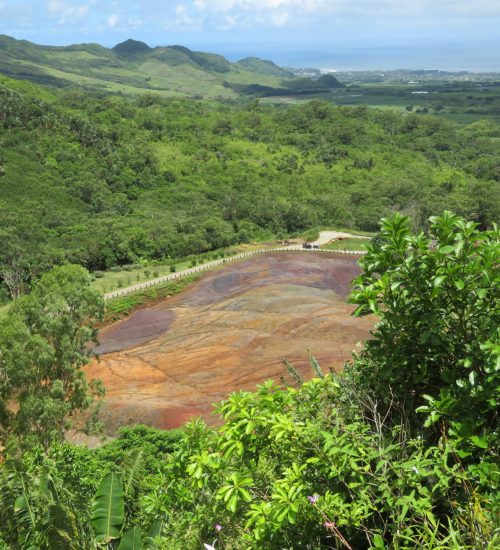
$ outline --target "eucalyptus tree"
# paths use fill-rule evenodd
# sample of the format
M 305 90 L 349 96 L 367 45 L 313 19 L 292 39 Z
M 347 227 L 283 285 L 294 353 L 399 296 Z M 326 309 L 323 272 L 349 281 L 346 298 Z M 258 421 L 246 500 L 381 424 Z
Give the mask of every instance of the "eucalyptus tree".
M 38 443 L 47 449 L 53 441 L 62 440 L 72 414 L 89 409 L 96 398 L 103 394 L 102 385 L 96 381 L 87 381 L 82 368 L 89 360 L 91 353 L 90 343 L 96 340 L 97 324 L 103 317 L 104 305 L 102 297 L 90 287 L 90 276 L 84 268 L 72 264 L 55 268 L 43 276 L 30 294 L 17 299 L 11 307 L 8 316 L 0 322 L 0 441 L 5 445 L 29 446 Z

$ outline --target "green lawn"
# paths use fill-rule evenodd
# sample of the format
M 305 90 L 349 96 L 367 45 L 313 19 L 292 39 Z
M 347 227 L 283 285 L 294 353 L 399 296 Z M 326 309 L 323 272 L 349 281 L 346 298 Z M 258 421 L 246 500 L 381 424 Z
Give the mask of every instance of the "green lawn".
M 369 240 L 353 239 L 345 239 L 343 240 L 339 240 L 323 246 L 320 248 L 328 250 L 346 250 L 365 251 L 365 244 L 369 243 Z
M 105 322 L 116 321 L 130 314 L 133 310 L 150 302 L 160 299 L 169 297 L 180 293 L 188 286 L 198 280 L 201 275 L 197 273 L 172 281 L 167 281 L 154 287 L 142 290 L 112 299 L 106 302 Z
M 376 234 L 375 232 L 371 232 L 354 229 L 345 227 L 333 226 L 327 226 L 329 227 L 324 227 L 320 230 L 323 231 L 334 231 L 341 232 L 349 234 L 363 236 L 373 238 Z
M 108 271 L 104 272 L 104 277 L 96 278 L 92 281 L 91 286 L 96 289 L 104 293 L 111 292 L 120 288 L 125 288 L 135 284 L 148 281 L 160 277 L 171 274 L 170 264 L 137 268 L 118 271 Z M 176 272 L 182 271 L 192 266 L 190 260 L 175 262 Z
M 93 278 L 91 286 L 103 293 L 107 293 L 121 288 L 125 288 L 140 283 L 155 279 L 172 273 L 171 269 L 172 261 L 161 265 L 157 265 L 137 267 L 119 270 L 119 271 L 112 270 L 100 272 L 103 276 L 96 277 L 95 274 L 91 274 Z M 175 272 L 179 272 L 194 266 L 192 262 L 194 257 L 189 257 L 174 261 L 175 268 Z M 204 263 L 220 257 L 221 250 L 217 252 L 207 253 L 196 257 L 196 265 L 201 265 Z M 234 252 L 228 250 L 224 252 L 226 256 L 230 255 Z
M 159 277 L 170 274 L 170 268 L 167 264 L 161 266 L 147 267 L 143 267 L 132 269 L 116 271 L 105 271 L 103 277 L 95 278 L 90 286 L 104 293 L 110 292 L 117 289 L 127 287 Z M 178 270 L 185 269 L 189 262 L 185 262 L 179 265 Z

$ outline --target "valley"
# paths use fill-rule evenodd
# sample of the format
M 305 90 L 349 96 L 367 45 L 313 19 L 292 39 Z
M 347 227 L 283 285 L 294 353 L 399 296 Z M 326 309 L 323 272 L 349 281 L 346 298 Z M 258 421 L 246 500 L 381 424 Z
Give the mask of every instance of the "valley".
M 218 55 L 197 50 L 204 44 L 226 53 L 253 28 L 257 38 L 243 55 L 297 48 L 301 41 L 320 56 L 322 27 L 327 32 L 329 57 L 338 60 L 343 41 L 336 26 L 354 8 L 345 31 L 371 56 L 377 55 L 375 34 L 383 34 L 382 19 L 369 15 L 369 33 L 361 33 L 366 6 L 317 0 L 239 0 L 150 3 L 49 1 L 43 10 L 35 1 L 13 2 L 0 2 L 0 31 L 60 45 L 48 46 L 0 34 L 0 526 L 0 550 L 309 550 L 346 549 L 492 550 L 499 548 L 500 364 L 500 74 L 407 69 L 339 72 L 280 67 L 267 59 Z M 440 37 L 446 38 L 446 20 L 432 5 L 402 10 L 397 6 L 399 34 L 416 21 L 419 44 L 433 9 Z M 452 56 L 420 46 L 450 67 L 465 45 Z M 457 22 L 470 8 L 445 2 Z M 391 54 L 409 59 L 394 35 Z M 293 45 L 279 42 L 285 31 L 293 37 Z

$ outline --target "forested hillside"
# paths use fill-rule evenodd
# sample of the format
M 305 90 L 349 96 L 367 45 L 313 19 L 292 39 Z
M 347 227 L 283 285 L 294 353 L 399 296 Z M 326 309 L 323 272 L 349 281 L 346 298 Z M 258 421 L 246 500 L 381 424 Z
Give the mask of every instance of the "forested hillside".
M 292 107 L 261 105 L 257 100 L 239 104 L 161 98 L 152 94 L 131 98 L 93 94 L 72 89 L 52 91 L 3 77 L 0 81 L 0 256 L 3 274 L 16 272 L 29 286 L 31 278 L 55 264 L 71 261 L 95 270 L 148 258 L 176 257 L 273 235 L 283 236 L 316 227 L 333 225 L 374 231 L 379 218 L 395 210 L 411 215 L 416 228 L 424 228 L 428 216 L 448 208 L 478 221 L 483 228 L 500 218 L 500 129 L 494 123 L 480 122 L 462 128 L 434 117 L 357 108 L 341 108 L 319 101 Z
M 220 55 L 191 50 L 183 46 L 150 47 L 146 43 L 130 39 L 109 48 L 93 43 L 76 44 L 68 46 L 43 46 L 24 40 L 19 40 L 0 34 L 0 74 L 41 84 L 62 87 L 78 85 L 91 90 L 135 95 L 152 91 L 166 97 L 235 98 L 237 94 L 231 89 L 232 85 L 246 86 L 254 83 L 272 88 L 282 85 L 282 79 L 291 79 L 293 75 L 270 62 L 251 57 L 238 63 L 231 63 Z

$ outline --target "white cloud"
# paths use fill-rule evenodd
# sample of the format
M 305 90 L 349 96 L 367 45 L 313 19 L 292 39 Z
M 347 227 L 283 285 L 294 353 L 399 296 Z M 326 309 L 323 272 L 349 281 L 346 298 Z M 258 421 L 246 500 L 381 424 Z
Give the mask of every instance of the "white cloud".
M 57 23 L 61 25 L 70 22 L 74 22 L 82 19 L 89 13 L 90 3 L 86 4 L 74 4 L 65 0 L 49 0 L 47 6 L 50 14 L 57 18 Z
M 211 0 L 208 2 L 200 1 L 214 11 L 230 11 L 236 9 L 244 11 L 266 11 L 284 8 L 299 8 L 300 10 L 315 11 L 321 10 L 327 8 L 332 2 L 325 0 Z M 201 0 L 197 0 L 196 4 Z
M 214 14 L 239 13 L 253 13 L 255 17 L 262 15 L 272 16 L 278 10 L 289 15 L 288 20 L 292 20 L 292 15 L 298 17 L 306 15 L 311 16 L 325 14 L 344 16 L 385 18 L 404 17 L 431 17 L 440 16 L 448 18 L 473 17 L 495 17 L 500 16 L 500 0 L 476 0 L 472 2 L 468 0 L 194 0 L 194 7 L 201 11 L 206 11 Z
M 108 26 L 112 28 L 115 27 L 118 21 L 118 16 L 115 14 L 113 14 L 109 16 L 107 20 Z
M 200 30 L 202 27 L 202 18 L 198 17 L 192 15 L 189 7 L 185 4 L 176 4 L 174 11 L 174 17 L 167 20 L 164 26 L 165 30 Z
M 237 26 L 244 28 L 249 28 L 257 26 L 274 26 L 279 27 L 296 23 L 304 18 L 331 11 L 331 2 L 327 0 L 191 0 L 193 8 L 204 21 L 214 25 L 221 30 Z
M 289 20 L 290 16 L 289 14 L 285 12 L 281 12 L 281 13 L 272 14 L 271 19 L 274 25 L 278 27 L 286 25 L 286 24 Z
M 327 25 L 364 22 L 390 24 L 407 23 L 413 25 L 478 21 L 482 18 L 500 18 L 500 0 L 411 0 L 179 0 L 142 2 L 133 2 L 129 0 L 41 0 L 50 20 L 59 26 L 73 24 L 90 28 L 102 25 L 104 29 L 131 28 L 157 28 L 164 20 L 169 30 L 233 29 L 314 28 Z M 13 4 L 19 3 L 16 9 L 18 19 L 24 14 L 21 4 L 32 7 L 34 15 L 39 9 L 39 0 L 0 0 L 1 20 L 12 19 Z

